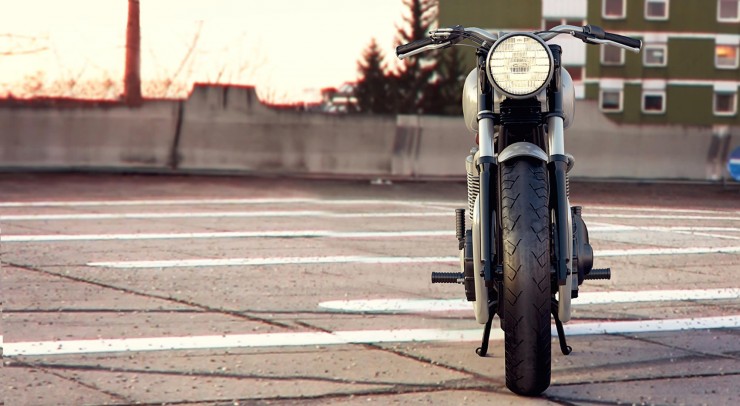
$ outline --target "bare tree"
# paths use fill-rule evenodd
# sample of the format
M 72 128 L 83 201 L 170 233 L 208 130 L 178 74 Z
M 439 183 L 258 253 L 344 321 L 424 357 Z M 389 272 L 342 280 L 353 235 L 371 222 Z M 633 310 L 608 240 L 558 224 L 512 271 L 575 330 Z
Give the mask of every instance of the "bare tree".
M 140 52 L 141 35 L 140 37 L 140 0 L 128 0 L 128 16 L 126 46 L 126 56 L 124 82 L 124 102 L 130 106 L 140 106 L 142 101 L 140 67 L 141 63 Z
M 48 41 L 48 37 L 40 37 L 23 35 L 19 35 L 11 33 L 0 34 L 0 43 L 3 44 L 0 48 L 0 56 L 8 56 L 34 54 L 49 50 Z

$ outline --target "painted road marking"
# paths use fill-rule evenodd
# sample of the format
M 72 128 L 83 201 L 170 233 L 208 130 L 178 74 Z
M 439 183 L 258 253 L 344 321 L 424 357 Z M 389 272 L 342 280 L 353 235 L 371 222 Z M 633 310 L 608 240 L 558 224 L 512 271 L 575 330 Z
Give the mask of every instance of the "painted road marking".
M 341 213 L 322 211 L 240 211 L 236 212 L 220 211 L 218 212 L 187 212 L 149 213 L 96 213 L 62 214 L 11 215 L 0 215 L 0 221 L 40 221 L 63 220 L 91 220 L 114 219 L 160 219 L 183 218 L 237 218 L 288 217 L 316 217 L 339 218 L 372 218 L 395 217 L 454 217 L 452 213 L 435 211 L 415 212 L 383 212 L 375 213 L 371 212 Z
M 391 264 L 414 263 L 441 263 L 459 261 L 459 257 L 388 257 L 380 256 L 376 257 L 362 256 L 328 256 L 324 257 L 291 257 L 255 258 L 207 259 L 166 260 L 158 261 L 133 261 L 99 262 L 87 263 L 88 266 L 97 267 L 120 268 L 158 268 L 181 267 L 241 266 L 277 265 L 316 264 L 356 263 L 369 264 Z
M 26 202 L 0 202 L 0 208 L 33 207 L 89 207 L 126 206 L 199 205 L 249 205 L 272 204 L 309 204 L 332 205 L 347 205 L 394 204 L 415 206 L 420 205 L 432 206 L 437 205 L 467 207 L 467 202 L 463 200 L 457 201 L 414 200 L 348 199 L 287 198 L 231 198 L 217 199 L 149 199 L 127 200 L 77 201 L 48 201 Z M 740 215 L 740 211 L 733 211 L 647 207 L 614 206 L 606 205 L 589 205 L 584 207 L 585 211 L 592 210 L 634 211 L 643 212 L 688 213 L 723 214 L 735 214 Z
M 740 289 L 730 288 L 727 289 L 673 290 L 594 292 L 581 292 L 578 298 L 573 300 L 573 306 L 586 305 L 648 302 L 700 300 L 713 300 L 740 299 Z M 369 300 L 340 300 L 323 302 L 319 304 L 320 308 L 336 311 L 355 313 L 371 312 L 376 313 L 414 313 L 460 311 L 468 311 L 472 309 L 472 303 L 462 299 L 371 299 Z
M 283 230 L 281 231 L 244 231 L 222 232 L 182 233 L 135 233 L 113 234 L 61 234 L 39 235 L 6 235 L 0 236 L 0 242 L 48 242 L 73 241 L 137 240 L 176 239 L 244 238 L 395 238 L 418 237 L 447 237 L 454 236 L 454 231 L 446 230 L 420 230 L 398 231 L 358 232 L 344 232 L 324 230 Z M 731 236 L 716 234 L 702 233 L 698 231 L 713 231 L 740 232 L 740 228 L 724 227 L 641 227 L 614 225 L 604 225 L 589 228 L 589 232 L 616 232 L 639 231 L 671 232 L 725 239 L 740 239 L 740 236 Z
M 663 220 L 705 220 L 728 221 L 740 221 L 740 216 L 713 216 L 691 215 L 667 215 L 647 214 L 643 215 L 637 214 L 588 214 L 584 213 L 583 217 L 587 219 L 590 218 L 607 218 L 630 219 L 640 219 Z
M 672 255 L 710 254 L 711 253 L 735 253 L 740 252 L 740 246 L 736 246 L 732 247 L 693 247 L 671 248 L 658 248 L 636 249 L 612 250 L 598 250 L 593 254 L 597 257 L 632 256 Z
M 86 207 L 134 206 L 193 205 L 249 205 L 272 204 L 306 204 L 329 205 L 371 205 L 375 204 L 390 205 L 413 205 L 456 204 L 466 206 L 464 201 L 457 202 L 405 200 L 379 199 L 328 199 L 306 198 L 238 198 L 234 199 L 170 199 L 166 200 L 158 199 L 130 200 L 77 201 L 49 201 L 27 202 L 0 202 L 0 208 L 7 207 Z
M 282 333 L 175 337 L 49 341 L 4 343 L 3 357 L 34 356 L 47 356 L 73 354 L 109 353 L 144 351 L 199 350 L 208 349 L 277 347 L 416 342 L 446 342 L 479 341 L 481 332 L 480 328 L 464 330 L 419 329 L 395 330 L 374 330 L 354 331 Z M 626 334 L 724 328 L 737 328 L 740 324 L 740 316 L 733 316 L 680 319 L 608 322 L 594 323 L 577 323 L 564 326 L 566 334 L 571 336 L 583 335 Z M 491 340 L 503 340 L 503 333 L 499 328 L 491 331 Z M 556 328 L 552 326 L 551 335 L 557 336 Z
M 638 207 L 616 206 L 594 206 L 588 205 L 583 208 L 584 212 L 588 212 L 589 210 L 620 211 L 652 212 L 674 213 L 717 214 L 735 214 L 740 215 L 740 211 L 736 210 L 719 210 L 697 209 L 682 209 L 674 208 L 652 207 Z
M 360 232 L 342 232 L 322 230 L 306 230 L 304 231 L 268 231 L 246 232 L 220 232 L 198 233 L 150 233 L 116 234 L 74 235 L 18 235 L 0 236 L 0 242 L 45 242 L 78 241 L 131 240 L 183 239 L 239 238 L 359 238 L 396 238 L 419 237 L 450 237 L 455 235 L 455 231 L 443 230 L 415 231 Z
M 723 239 L 740 240 L 740 236 L 725 235 L 723 234 L 709 233 L 689 231 L 674 231 L 674 233 L 686 235 L 691 235 L 695 236 L 708 237 L 712 238 Z
M 424 217 L 433 216 L 438 217 L 455 216 L 450 212 L 437 211 L 411 212 L 350 212 L 341 213 L 326 211 L 272 211 L 229 211 L 207 212 L 150 212 L 128 213 L 87 213 L 65 214 L 16 214 L 0 215 L 0 221 L 43 221 L 66 220 L 92 220 L 115 219 L 158 219 L 181 218 L 221 218 L 242 217 L 246 218 L 255 217 L 316 217 L 339 218 L 408 217 Z M 655 215 L 617 214 L 584 214 L 585 219 L 596 218 L 644 219 L 691 220 L 740 221 L 740 216 L 715 216 Z
M 650 226 L 638 226 L 616 225 L 594 222 L 590 222 L 596 227 L 590 227 L 588 232 L 618 232 L 641 231 L 666 232 L 685 235 L 689 235 L 723 239 L 740 240 L 740 236 L 729 235 L 723 234 L 709 233 L 706 231 L 711 231 L 732 232 L 730 233 L 740 232 L 740 228 L 734 227 L 690 227 L 676 226 L 672 227 Z
M 287 265 L 324 264 L 349 263 L 376 264 L 397 264 L 446 263 L 459 263 L 460 258 L 456 256 L 436 257 L 345 256 L 327 256 L 323 257 L 290 257 L 256 258 L 199 259 L 144 261 L 111 261 L 86 263 L 92 267 L 125 268 L 131 269 L 140 268 L 202 267 L 231 266 Z M 674 255 L 721 253 L 740 253 L 740 246 L 733 247 L 708 247 L 635 249 L 613 250 L 600 250 L 595 253 L 595 257 L 629 256 Z
M 627 231 L 648 231 L 671 232 L 725 232 L 740 232 L 740 227 L 726 227 L 704 226 L 640 226 L 622 225 L 598 222 L 590 222 L 587 224 L 589 232 L 596 231 L 596 232 Z
M 251 232 L 247 231 L 231 232 L 189 233 L 139 233 L 117 234 L 80 234 L 22 235 L 8 235 L 0 236 L 0 242 L 33 242 L 66 241 L 117 240 L 176 239 L 228 238 L 249 238 L 253 237 L 278 238 L 375 238 L 448 236 L 454 235 L 454 231 L 442 230 L 419 230 L 376 232 L 340 232 L 325 230 L 283 230 L 279 231 L 263 231 Z M 599 223 L 589 228 L 589 232 L 616 232 L 639 231 L 673 232 L 678 233 L 728 239 L 740 239 L 740 236 L 732 236 L 704 233 L 706 231 L 740 232 L 740 228 L 734 227 L 653 227 L 649 226 L 643 227 Z M 388 213 L 404 217 L 406 213 Z

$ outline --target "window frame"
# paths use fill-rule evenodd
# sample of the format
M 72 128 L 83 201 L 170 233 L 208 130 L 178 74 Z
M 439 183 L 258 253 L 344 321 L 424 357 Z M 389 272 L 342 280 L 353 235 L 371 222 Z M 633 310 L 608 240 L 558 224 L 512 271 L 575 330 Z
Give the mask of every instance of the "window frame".
M 626 62 L 625 59 L 625 49 L 606 45 L 604 46 L 600 46 L 600 61 L 601 65 L 606 66 L 624 66 Z M 604 58 L 605 53 L 610 47 L 612 51 L 617 50 L 620 52 L 620 62 L 606 62 Z
M 670 0 L 644 0 L 644 16 L 645 20 L 650 21 L 668 21 L 670 14 Z M 660 2 L 665 4 L 665 16 L 660 16 L 656 17 L 648 15 L 648 5 L 652 2 Z
M 667 99 L 665 90 L 647 90 L 643 89 L 641 96 L 641 111 L 643 114 L 658 115 L 665 114 L 666 110 L 666 104 Z M 663 108 L 659 111 L 651 110 L 646 110 L 645 106 L 646 96 L 661 96 L 662 100 L 661 106 Z
M 740 0 L 736 0 L 736 8 L 737 6 L 736 16 L 733 18 L 723 18 L 721 15 L 721 6 L 722 1 L 727 1 L 725 0 L 717 0 L 717 21 L 721 23 L 735 23 L 740 22 Z
M 558 22 L 553 26 L 549 28 L 551 28 L 560 25 L 571 25 L 580 26 L 585 25 L 585 19 L 552 18 L 548 18 L 542 17 L 541 30 L 548 30 L 547 21 Z
M 614 16 L 606 14 L 606 5 L 608 0 L 602 0 L 602 18 L 606 20 L 616 20 L 625 19 L 627 15 L 627 0 L 619 0 L 622 4 L 622 11 L 621 15 L 618 16 L 614 15 Z
M 666 67 L 668 63 L 668 48 L 667 44 L 646 44 L 643 48 L 643 66 L 648 67 Z M 661 49 L 663 50 L 663 63 L 650 63 L 647 61 L 648 55 L 648 51 L 650 48 Z
M 606 113 L 622 113 L 624 110 L 624 89 L 614 89 L 609 88 L 605 89 L 599 89 L 599 111 Z M 619 99 L 619 104 L 618 108 L 614 109 L 606 109 L 603 105 L 604 93 L 608 92 L 613 93 L 618 93 Z
M 714 62 L 715 68 L 720 69 L 725 69 L 732 70 L 737 69 L 740 65 L 740 45 L 727 44 L 719 43 L 715 43 Z M 718 53 L 717 51 L 719 47 L 735 47 L 735 58 L 733 66 L 727 65 L 719 65 Z
M 723 116 L 721 117 L 733 116 L 737 114 L 738 104 L 738 92 L 718 91 L 715 90 L 713 94 L 713 114 L 716 116 Z M 726 111 L 717 111 L 717 96 L 722 95 L 728 95 L 732 96 L 732 111 L 728 112 Z

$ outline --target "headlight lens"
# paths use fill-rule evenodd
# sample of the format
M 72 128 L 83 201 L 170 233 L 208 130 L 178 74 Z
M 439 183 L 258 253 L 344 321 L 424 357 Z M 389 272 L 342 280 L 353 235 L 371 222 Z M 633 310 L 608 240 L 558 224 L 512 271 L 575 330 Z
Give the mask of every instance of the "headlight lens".
M 537 37 L 524 34 L 513 34 L 502 38 L 496 43 L 489 53 L 488 58 L 488 68 L 489 78 L 497 90 L 512 98 L 526 98 L 539 92 L 549 81 L 552 76 L 553 65 L 551 52 L 544 42 Z

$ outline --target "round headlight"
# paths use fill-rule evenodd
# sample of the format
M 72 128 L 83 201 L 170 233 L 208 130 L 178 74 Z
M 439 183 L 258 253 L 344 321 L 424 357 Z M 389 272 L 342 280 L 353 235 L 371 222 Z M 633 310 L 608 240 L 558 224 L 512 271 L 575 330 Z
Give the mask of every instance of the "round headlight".
M 529 97 L 538 93 L 549 81 L 553 74 L 553 58 L 550 50 L 542 39 L 533 35 L 517 33 L 502 37 L 495 43 L 488 55 L 488 76 L 494 87 L 509 97 L 517 99 Z

